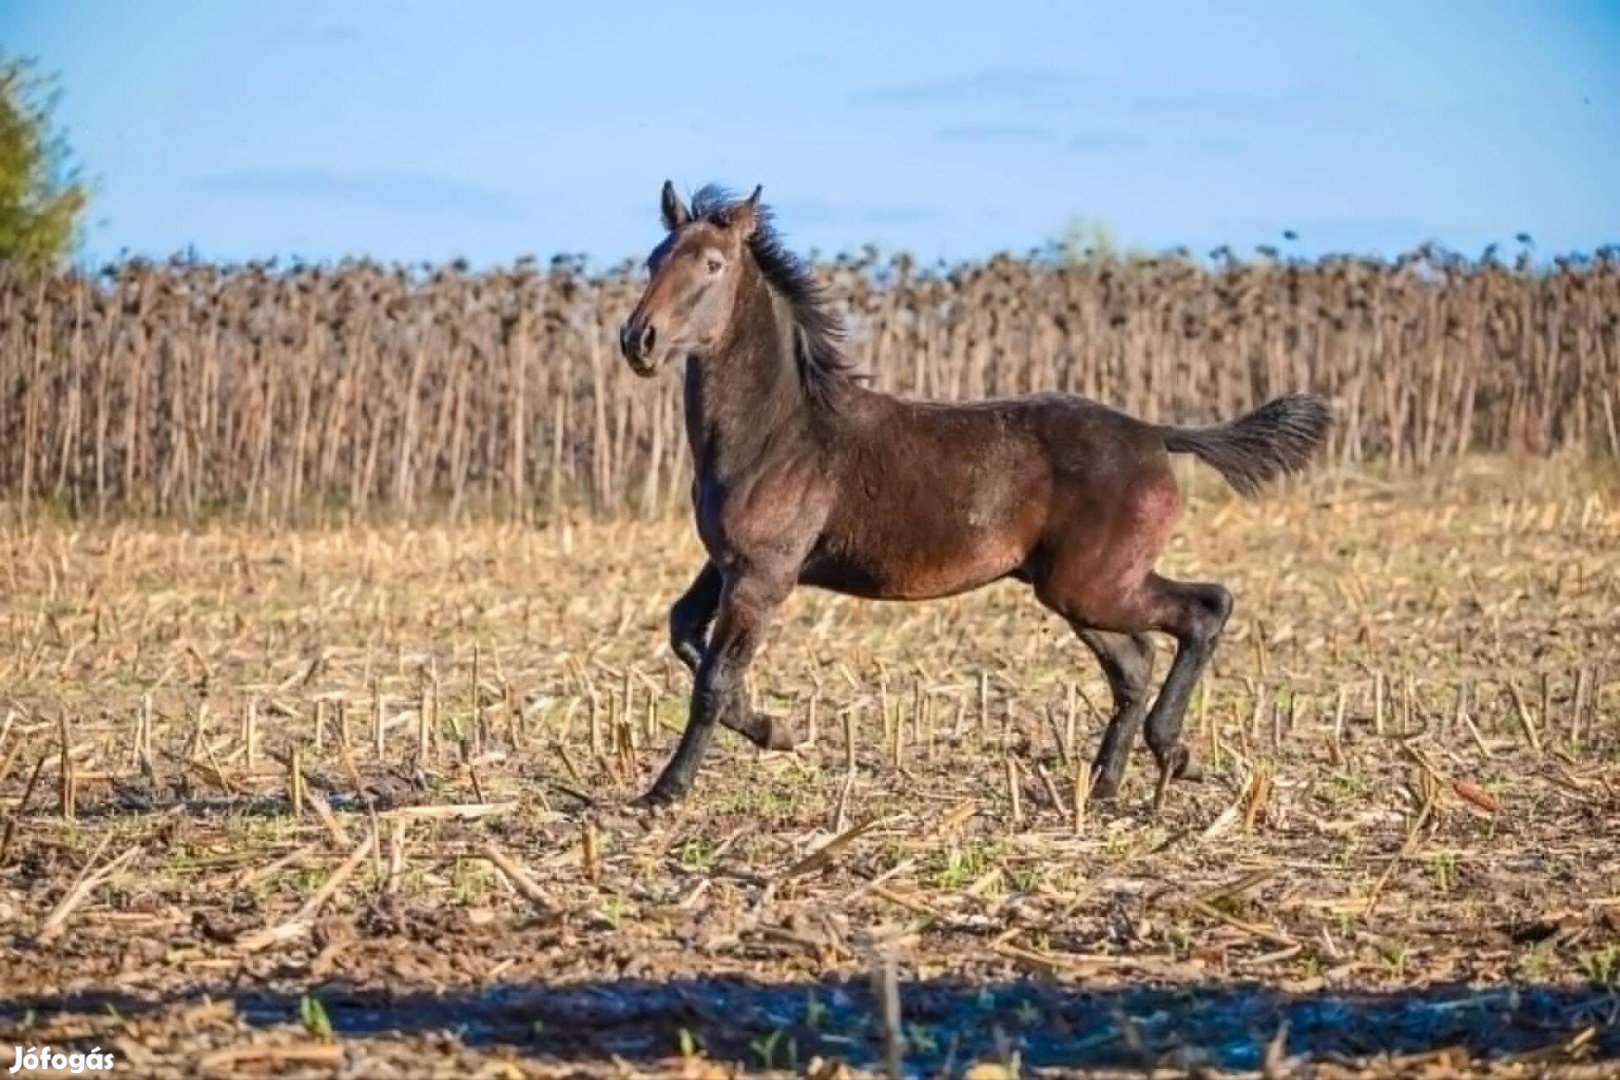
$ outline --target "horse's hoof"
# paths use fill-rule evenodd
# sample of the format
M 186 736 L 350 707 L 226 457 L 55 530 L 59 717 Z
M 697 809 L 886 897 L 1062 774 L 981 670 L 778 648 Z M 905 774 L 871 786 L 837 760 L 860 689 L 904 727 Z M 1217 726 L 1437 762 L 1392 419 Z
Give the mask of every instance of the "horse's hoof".
M 677 793 L 664 789 L 655 786 L 634 800 L 630 805 L 635 809 L 647 811 L 655 811 L 672 806 L 680 798 Z
M 758 712 L 752 712 L 747 715 L 747 722 L 739 727 L 741 731 L 757 748 L 769 751 L 792 751 L 798 746 L 792 732 L 791 727 L 786 720 Z
M 1159 759 L 1160 768 L 1153 799 L 1153 814 L 1156 818 L 1164 807 L 1168 794 L 1170 781 L 1175 780 L 1191 782 L 1201 781 L 1204 775 L 1202 767 L 1193 760 L 1190 752 L 1184 745 L 1176 745 Z
M 1178 780 L 1191 783 L 1199 783 L 1205 779 L 1205 772 L 1201 764 L 1196 761 L 1185 747 L 1178 747 L 1178 759 L 1173 776 Z
M 1094 777 L 1088 798 L 1091 802 L 1110 801 L 1117 797 L 1122 781 L 1121 777 L 1104 774 Z
M 765 740 L 761 745 L 764 749 L 774 751 L 791 751 L 796 748 L 797 742 L 788 723 L 778 718 L 764 718 L 767 730 Z

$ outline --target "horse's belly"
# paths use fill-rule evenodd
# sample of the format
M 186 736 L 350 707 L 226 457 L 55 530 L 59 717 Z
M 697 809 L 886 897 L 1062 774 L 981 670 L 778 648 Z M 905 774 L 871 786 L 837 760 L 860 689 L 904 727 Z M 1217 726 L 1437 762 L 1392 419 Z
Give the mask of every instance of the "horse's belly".
M 1028 552 L 1011 537 L 963 537 L 950 544 L 896 544 L 878 552 L 847 551 L 827 544 L 807 561 L 800 575 L 801 583 L 865 598 L 885 600 L 924 600 L 954 595 L 976 589 L 1008 575 L 1022 564 Z

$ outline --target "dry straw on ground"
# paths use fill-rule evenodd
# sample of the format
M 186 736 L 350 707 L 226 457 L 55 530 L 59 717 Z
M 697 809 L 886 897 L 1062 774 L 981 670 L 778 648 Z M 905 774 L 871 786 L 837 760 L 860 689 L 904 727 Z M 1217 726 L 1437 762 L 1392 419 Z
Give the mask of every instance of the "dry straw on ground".
M 844 1065 L 995 1078 L 1056 1065 L 1110 1077 L 1187 1074 L 1353 1076 L 1608 1077 L 1620 1055 L 1620 852 L 1612 838 L 1620 803 L 1620 511 L 1613 481 L 1564 463 L 1469 463 L 1458 473 L 1381 483 L 1329 471 L 1253 504 L 1198 482 L 1165 570 L 1229 583 L 1238 606 L 1187 732 L 1212 771 L 1205 785 L 1174 785 L 1156 817 L 1151 769 L 1140 752 L 1120 802 L 1075 807 L 1073 770 L 1094 752 L 1107 691 L 1078 642 L 1012 584 L 938 604 L 877 606 L 809 592 L 792 600 L 752 679 L 762 707 L 807 725 L 815 701 L 818 738 L 793 754 L 763 754 L 723 733 L 690 803 L 657 818 L 624 810 L 671 749 L 690 682 L 664 646 L 664 609 L 699 557 L 688 529 L 666 523 L 305 530 L 38 527 L 0 531 L 0 939 L 0 1022 L 21 1044 L 111 1048 L 136 1076 L 711 1076 L 739 1066 L 832 1078 Z

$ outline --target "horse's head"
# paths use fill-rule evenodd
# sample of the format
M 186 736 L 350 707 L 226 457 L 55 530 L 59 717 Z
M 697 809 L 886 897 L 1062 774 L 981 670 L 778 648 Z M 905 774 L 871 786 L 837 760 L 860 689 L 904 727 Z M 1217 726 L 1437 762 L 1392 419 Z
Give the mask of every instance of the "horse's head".
M 651 376 L 670 359 L 709 355 L 726 341 L 737 310 L 749 242 L 759 225 L 758 206 L 760 187 L 747 199 L 695 218 L 667 180 L 661 193 L 661 215 L 668 233 L 646 262 L 651 276 L 642 298 L 620 330 L 621 351 L 632 369 L 641 376 Z

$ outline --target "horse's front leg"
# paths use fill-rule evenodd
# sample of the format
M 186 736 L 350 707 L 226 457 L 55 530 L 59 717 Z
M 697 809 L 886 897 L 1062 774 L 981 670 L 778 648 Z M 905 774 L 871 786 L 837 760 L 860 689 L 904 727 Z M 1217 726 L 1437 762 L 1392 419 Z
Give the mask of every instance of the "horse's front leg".
M 706 560 L 691 584 L 669 609 L 669 624 L 670 646 L 676 657 L 695 674 L 700 666 L 706 647 L 706 636 L 718 609 L 723 583 L 719 570 L 711 560 Z
M 706 561 L 689 587 L 673 604 L 669 613 L 670 644 L 675 655 L 696 675 L 707 649 L 707 634 L 719 608 L 723 585 L 722 575 L 712 561 Z M 740 693 L 733 697 L 731 706 L 718 719 L 722 725 L 741 734 L 762 748 L 780 750 L 793 749 L 793 740 L 786 724 L 752 710 Z
M 791 740 L 779 737 L 769 719 L 751 712 L 742 698 L 742 683 L 746 670 L 792 586 L 792 578 L 742 574 L 724 584 L 720 597 L 713 633 L 697 669 L 688 722 L 676 750 L 651 789 L 638 801 L 643 805 L 661 805 L 678 799 L 689 791 L 718 721 L 765 747 Z

